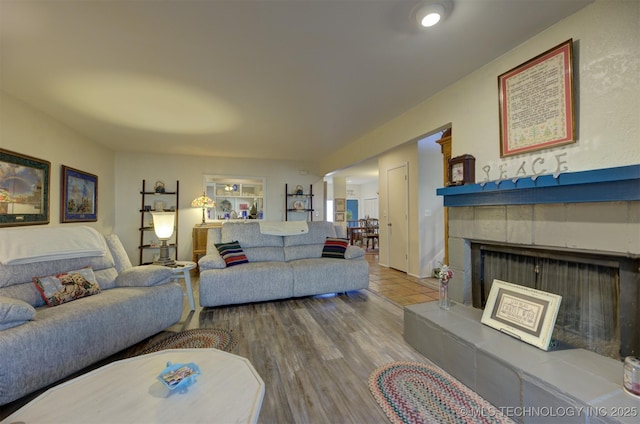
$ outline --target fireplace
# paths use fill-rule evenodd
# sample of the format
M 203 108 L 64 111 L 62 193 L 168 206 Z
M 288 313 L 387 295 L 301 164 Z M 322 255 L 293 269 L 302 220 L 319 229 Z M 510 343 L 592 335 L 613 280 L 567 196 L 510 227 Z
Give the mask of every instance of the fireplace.
M 632 271 L 638 268 L 638 261 L 625 257 L 561 250 L 545 249 L 503 244 L 471 242 L 472 283 L 472 305 L 477 308 L 484 308 L 493 280 L 497 279 L 559 295 L 562 299 L 552 338 L 559 345 L 583 348 L 615 359 L 640 353 L 640 339 L 636 337 L 637 327 L 628 324 L 640 322 L 637 304 L 637 284 Z M 636 291 L 636 297 L 631 296 Z
M 597 323 L 589 324 L 606 342 L 590 349 L 606 356 L 640 356 L 640 165 L 622 167 L 490 182 L 438 189 L 438 194 L 443 195 L 449 218 L 448 261 L 455 274 L 449 288 L 450 297 L 456 302 L 481 306 L 493 278 L 534 287 L 543 280 L 543 287 L 566 282 L 569 289 L 575 289 L 575 277 L 564 276 L 569 272 L 580 275 L 597 275 L 596 281 L 606 277 L 607 283 L 589 286 L 587 293 L 600 292 L 601 308 L 610 308 Z M 584 336 L 583 318 L 575 318 L 575 308 L 593 305 L 579 297 L 564 294 L 561 307 L 574 305 L 565 312 L 563 333 Z M 485 286 L 476 285 L 482 271 L 482 253 L 491 256 L 490 266 L 501 271 L 483 277 Z M 500 262 L 508 260 L 520 263 L 513 270 Z

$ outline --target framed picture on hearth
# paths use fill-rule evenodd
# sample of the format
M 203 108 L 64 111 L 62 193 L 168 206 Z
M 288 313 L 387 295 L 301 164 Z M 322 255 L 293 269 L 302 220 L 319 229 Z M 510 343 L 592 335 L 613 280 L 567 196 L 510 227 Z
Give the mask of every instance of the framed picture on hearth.
M 509 156 L 558 146 L 575 142 L 575 135 L 573 69 L 573 43 L 570 39 L 498 76 L 499 101 L 500 139 L 501 157 Z
M 97 211 L 98 177 L 92 174 L 62 165 L 61 172 L 61 210 L 60 219 L 62 223 L 75 222 L 86 222 L 97 221 Z
M 49 211 L 50 205 L 49 200 L 50 162 L 40 159 L 0 148 L 0 226 L 11 226 L 45 224 L 49 224 Z
M 558 295 L 511 283 L 494 279 L 491 288 L 483 314 L 481 322 L 506 334 L 544 350 L 549 350 L 552 335 L 562 297 Z

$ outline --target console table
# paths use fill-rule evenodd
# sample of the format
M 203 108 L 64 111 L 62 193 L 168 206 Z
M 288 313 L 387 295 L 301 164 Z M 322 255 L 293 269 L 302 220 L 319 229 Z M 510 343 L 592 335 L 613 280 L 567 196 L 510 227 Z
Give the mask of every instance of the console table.
M 192 256 L 192 261 L 197 263 L 201 256 L 206 255 L 207 241 L 207 236 L 209 228 L 219 227 L 223 224 L 221 222 L 202 225 L 197 225 L 193 227 L 192 234 L 193 247 Z

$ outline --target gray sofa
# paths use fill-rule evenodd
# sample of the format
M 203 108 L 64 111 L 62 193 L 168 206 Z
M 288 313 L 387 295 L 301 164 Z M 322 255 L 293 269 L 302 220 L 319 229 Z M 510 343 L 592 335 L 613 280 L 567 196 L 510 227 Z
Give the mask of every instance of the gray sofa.
M 336 237 L 336 230 L 331 222 L 308 222 L 308 233 L 292 235 L 282 235 L 262 234 L 259 223 L 249 221 L 244 223 L 228 222 L 223 224 L 221 228 L 212 228 L 208 230 L 207 255 L 199 260 L 200 275 L 199 290 L 200 305 L 207 307 L 254 302 L 322 294 L 343 292 L 367 288 L 369 284 L 369 266 L 364 257 L 365 251 L 357 246 L 348 246 L 344 254 L 344 259 L 322 257 L 323 248 L 327 237 Z M 215 246 L 216 243 L 238 241 L 249 262 L 228 267 Z
M 183 292 L 180 285 L 170 280 L 172 270 L 158 266 L 132 267 L 119 239 L 116 235 L 103 236 L 96 232 L 104 245 L 103 255 L 38 261 L 20 264 L 0 262 L 0 389 L 0 406 L 58 381 L 167 328 L 180 320 L 183 306 Z M 55 306 L 47 306 L 33 279 L 81 269 L 90 266 L 100 289 L 99 293 L 77 299 Z M 8 235 L 15 239 L 4 244 L 17 250 L 21 233 L 11 229 L 0 229 L 0 238 L 6 239 Z M 58 241 L 68 233 L 75 238 L 77 226 L 54 230 Z M 22 250 L 29 252 L 30 246 L 22 246 Z M 51 231 L 43 227 L 38 231 Z

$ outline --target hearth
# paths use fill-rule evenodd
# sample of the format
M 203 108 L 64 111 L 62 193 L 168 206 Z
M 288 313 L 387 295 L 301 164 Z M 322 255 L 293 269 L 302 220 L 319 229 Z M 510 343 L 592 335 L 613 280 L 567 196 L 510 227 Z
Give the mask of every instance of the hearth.
M 473 307 L 484 308 L 493 280 L 497 279 L 561 295 L 562 300 L 552 338 L 561 344 L 582 348 L 616 359 L 627 356 L 640 354 L 640 336 L 638 329 L 640 322 L 640 311 L 638 307 L 640 292 L 637 270 L 640 264 L 638 259 L 602 254 L 588 253 L 563 249 L 551 249 L 499 243 L 471 242 L 472 281 L 471 286 Z

